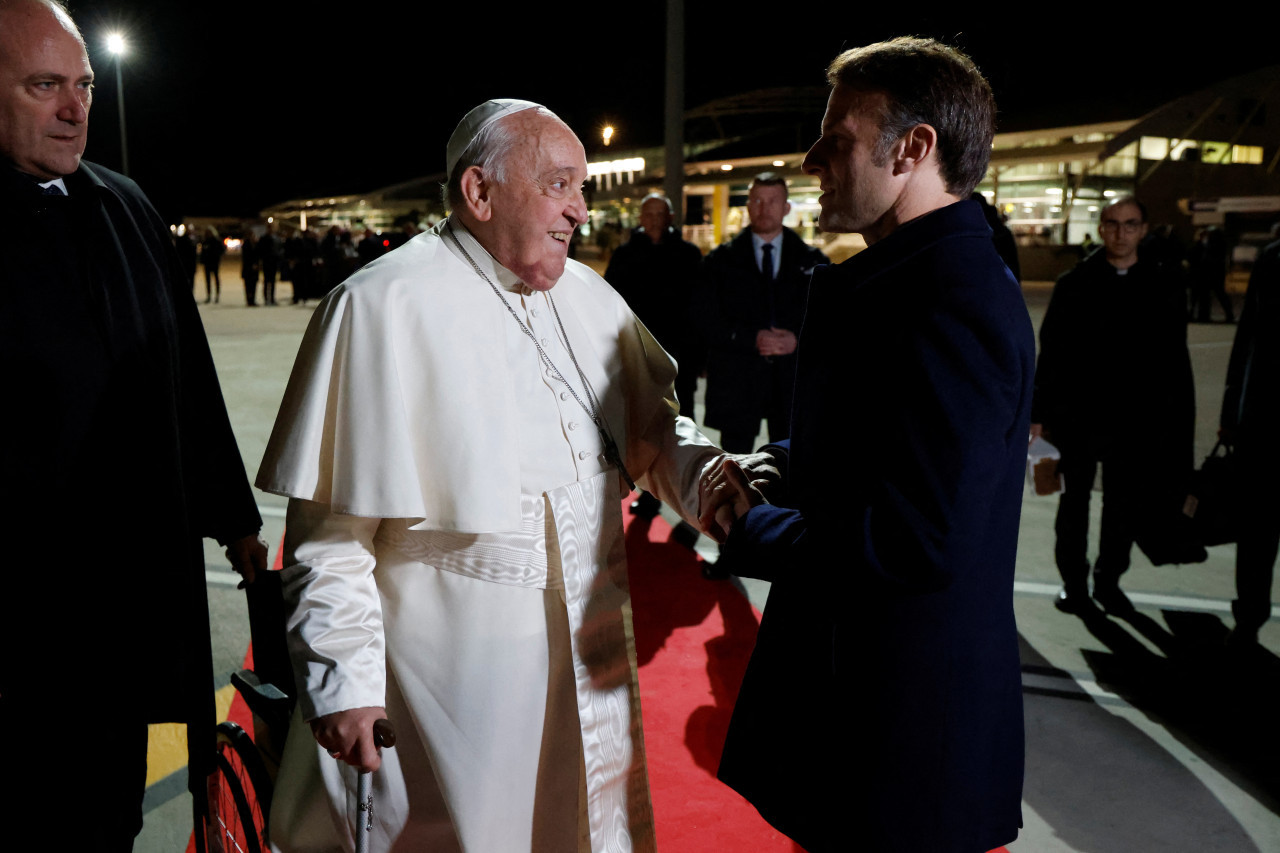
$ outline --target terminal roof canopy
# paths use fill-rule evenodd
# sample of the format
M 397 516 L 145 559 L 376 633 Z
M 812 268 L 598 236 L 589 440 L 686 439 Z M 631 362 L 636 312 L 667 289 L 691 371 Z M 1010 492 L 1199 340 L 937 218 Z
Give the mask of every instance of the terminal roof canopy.
M 1223 81 L 1167 103 L 1145 115 L 1127 129 L 1111 138 L 1097 156 L 1103 161 L 1144 136 L 1184 139 L 1208 139 L 1221 140 L 1230 144 L 1262 146 L 1266 151 L 1275 151 L 1280 144 L 1280 64 Z

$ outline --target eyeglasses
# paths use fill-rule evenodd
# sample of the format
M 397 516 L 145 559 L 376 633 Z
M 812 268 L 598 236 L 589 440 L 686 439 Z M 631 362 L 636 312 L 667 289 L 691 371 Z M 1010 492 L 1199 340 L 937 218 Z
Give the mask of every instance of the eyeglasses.
M 1128 234 L 1136 233 L 1141 227 L 1143 223 L 1140 219 L 1130 219 L 1122 222 L 1114 220 L 1103 220 L 1099 227 L 1100 231 L 1108 231 L 1112 232 L 1119 231 Z

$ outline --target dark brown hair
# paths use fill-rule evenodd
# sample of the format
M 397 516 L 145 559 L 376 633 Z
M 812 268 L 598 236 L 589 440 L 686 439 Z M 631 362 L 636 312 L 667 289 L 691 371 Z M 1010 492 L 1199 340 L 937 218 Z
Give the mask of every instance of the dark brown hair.
M 876 165 L 884 164 L 893 145 L 917 124 L 929 124 L 938 135 L 937 150 L 940 169 L 947 192 L 966 199 L 985 175 L 995 129 L 995 103 L 989 84 L 971 60 L 960 51 L 931 39 L 900 37 L 892 40 L 845 51 L 830 64 L 827 75 L 830 84 L 868 93 L 882 93 L 886 97 L 875 154 Z

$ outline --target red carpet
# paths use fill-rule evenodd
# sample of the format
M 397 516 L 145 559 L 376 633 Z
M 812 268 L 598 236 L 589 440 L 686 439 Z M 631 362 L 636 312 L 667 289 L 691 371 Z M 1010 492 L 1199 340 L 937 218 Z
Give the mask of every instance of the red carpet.
M 745 850 L 782 853 L 800 853 L 800 847 L 766 823 L 750 804 L 715 778 L 728 721 L 756 635 L 759 618 L 743 595 L 730 583 L 707 581 L 700 575 L 700 559 L 685 546 L 669 541 L 671 529 L 660 517 L 649 522 L 635 520 L 624 508 L 636 641 L 639 663 L 645 739 L 659 852 L 664 853 L 701 853 L 712 850 Z
M 684 546 L 670 541 L 671 528 L 662 518 L 637 522 L 624 507 L 624 514 L 650 782 L 655 818 L 658 850 L 662 853 L 701 853 L 726 850 L 749 850 L 755 853 L 804 853 L 801 847 L 768 825 L 748 802 L 714 778 L 731 712 L 757 634 L 759 615 L 731 583 L 706 581 L 700 574 L 700 558 Z M 248 709 L 237 695 L 228 717 L 251 732 Z M 251 649 L 246 655 L 246 666 L 252 666 Z
M 650 782 L 659 853 L 697 853 L 733 850 L 803 853 L 802 848 L 768 825 L 748 802 L 714 778 L 726 730 L 758 629 L 759 614 L 736 588 L 728 582 L 706 581 L 700 574 L 700 558 L 683 546 L 669 541 L 671 529 L 661 517 L 650 522 L 634 520 L 624 507 L 625 526 Z M 991 853 L 1009 853 L 1003 847 Z

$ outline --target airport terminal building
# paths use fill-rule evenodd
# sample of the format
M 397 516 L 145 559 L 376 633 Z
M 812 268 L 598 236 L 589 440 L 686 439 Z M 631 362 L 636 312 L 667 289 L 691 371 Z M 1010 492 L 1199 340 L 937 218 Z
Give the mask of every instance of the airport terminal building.
M 1168 224 L 1184 244 L 1203 226 L 1222 226 L 1234 248 L 1233 262 L 1247 268 L 1272 223 L 1280 218 L 1280 65 L 1214 84 L 1130 119 L 999 132 L 995 137 L 990 168 L 979 190 L 998 208 L 1017 238 L 1025 278 L 1051 279 L 1078 259 L 1077 246 L 1096 233 L 1099 211 L 1109 198 L 1134 193 L 1148 206 L 1152 225 Z M 818 187 L 800 166 L 819 126 L 828 91 L 822 87 L 754 91 L 697 107 L 685 112 L 684 236 L 707 251 L 744 227 L 747 188 L 754 174 L 772 170 L 790 179 L 792 210 L 786 223 L 837 261 L 863 247 L 856 235 L 825 235 L 816 229 Z M 292 227 L 392 230 L 409 220 L 424 225 L 445 215 L 439 192 L 444 174 L 432 174 L 362 194 L 286 201 L 261 212 L 262 216 Z M 638 222 L 639 202 L 647 192 L 661 191 L 665 179 L 662 148 L 619 151 L 585 139 L 592 179 L 589 195 L 591 219 L 580 235 L 583 245 L 610 252 Z

